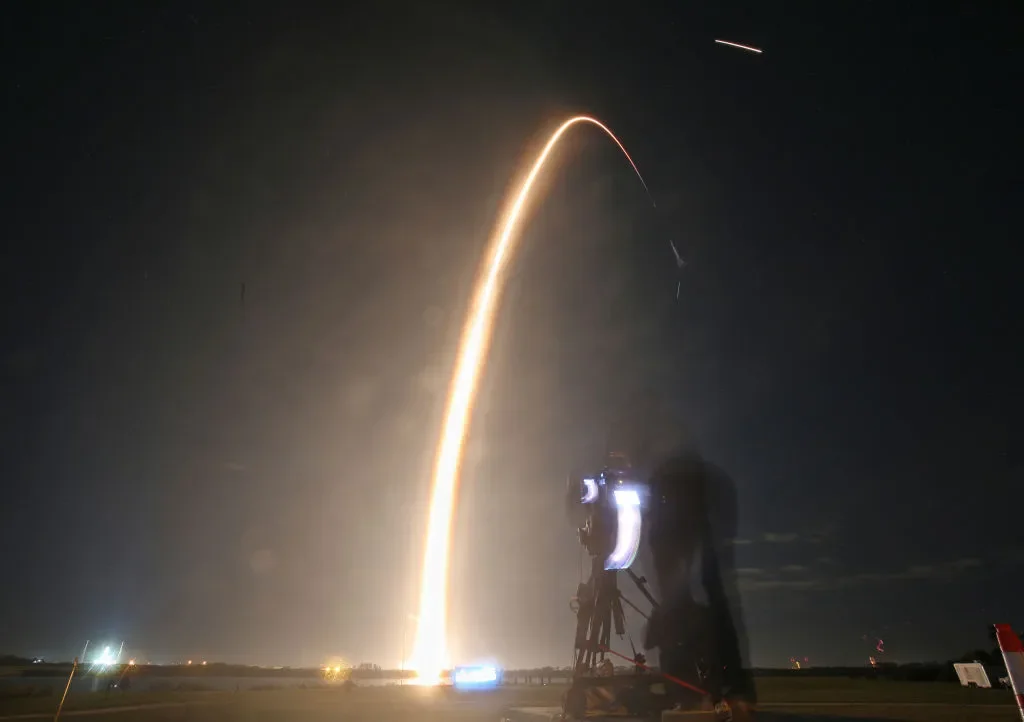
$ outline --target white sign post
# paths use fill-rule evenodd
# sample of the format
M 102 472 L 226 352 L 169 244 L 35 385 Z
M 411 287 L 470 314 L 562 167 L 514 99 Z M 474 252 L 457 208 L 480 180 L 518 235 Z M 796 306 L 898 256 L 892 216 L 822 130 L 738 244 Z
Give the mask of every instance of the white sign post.
M 961 685 L 965 687 L 991 688 L 991 684 L 983 665 L 977 662 L 971 663 L 955 663 L 954 668 L 958 676 Z

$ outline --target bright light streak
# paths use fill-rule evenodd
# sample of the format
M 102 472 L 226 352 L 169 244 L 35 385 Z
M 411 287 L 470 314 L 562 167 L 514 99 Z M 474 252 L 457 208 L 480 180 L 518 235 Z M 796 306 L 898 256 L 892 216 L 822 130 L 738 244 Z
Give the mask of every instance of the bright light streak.
M 585 478 L 583 481 L 586 491 L 581 501 L 582 503 L 587 504 L 595 502 L 600 494 L 596 480 L 592 478 Z
M 628 568 L 635 560 L 638 553 L 641 537 L 641 528 L 642 522 L 639 493 L 634 489 L 616 489 L 613 494 L 617 512 L 618 529 L 615 547 L 612 552 L 607 558 L 603 567 L 607 570 L 619 570 Z
M 562 123 L 555 131 L 537 157 L 510 207 L 498 224 L 476 282 L 471 305 L 463 329 L 454 373 L 451 381 L 446 413 L 435 462 L 422 573 L 417 633 L 410 665 L 424 683 L 437 683 L 447 660 L 446 633 L 447 590 L 452 526 L 460 466 L 469 417 L 489 345 L 497 303 L 504 281 L 503 271 L 518 239 L 516 230 L 535 181 L 552 151 L 567 130 L 581 122 L 595 125 L 607 134 L 624 154 L 649 195 L 649 191 L 637 167 L 621 142 L 603 123 L 589 116 L 575 116 Z
M 753 52 L 758 54 L 762 54 L 763 50 L 758 48 L 737 43 L 724 40 L 716 39 L 715 43 L 726 45 Z
M 625 507 L 639 507 L 640 501 L 638 492 L 634 489 L 618 489 L 613 492 L 613 496 L 615 501 L 616 507 L 620 508 Z

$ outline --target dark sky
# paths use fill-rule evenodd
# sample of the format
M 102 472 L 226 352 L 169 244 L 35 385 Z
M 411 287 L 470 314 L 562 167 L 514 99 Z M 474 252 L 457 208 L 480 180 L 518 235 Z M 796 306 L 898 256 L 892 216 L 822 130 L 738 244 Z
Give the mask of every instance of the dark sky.
M 580 546 L 560 504 L 567 471 L 596 463 L 619 404 L 653 387 L 684 417 L 705 455 L 728 472 L 740 491 L 738 562 L 755 664 L 782 665 L 794 654 L 819 663 L 864 663 L 878 635 L 892 660 L 941 659 L 987 643 L 986 623 L 1024 623 L 1020 295 L 1020 34 L 1009 3 L 739 3 L 511 4 L 437 2 L 335 7 L 268 2 L 231 14 L 195 4 L 26 4 L 4 22 L 4 167 L 0 546 L 3 550 L 0 651 L 70 657 L 87 638 L 119 640 L 150 659 L 204 658 L 274 664 L 317 664 L 330 654 L 392 666 L 411 642 L 430 468 L 469 284 L 505 192 L 525 153 L 568 112 L 589 111 L 609 123 L 630 149 L 660 206 L 656 214 L 616 149 L 594 129 L 580 128 L 565 144 L 536 204 L 507 288 L 466 459 L 452 582 L 452 644 L 458 658 L 490 656 L 512 666 L 569 663 Z M 669 237 L 688 259 L 679 300 Z M 764 47 L 762 56 L 712 43 L 718 37 Z

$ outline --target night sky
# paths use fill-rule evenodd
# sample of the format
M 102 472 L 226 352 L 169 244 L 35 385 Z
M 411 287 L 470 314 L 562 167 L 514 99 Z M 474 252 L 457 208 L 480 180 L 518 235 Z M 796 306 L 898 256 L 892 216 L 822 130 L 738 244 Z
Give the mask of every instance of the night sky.
M 561 503 L 567 473 L 597 465 L 617 409 L 652 388 L 684 418 L 702 452 L 736 482 L 740 502 L 739 576 L 755 665 L 864 663 L 880 637 L 891 661 L 945 659 L 988 644 L 984 626 L 1000 620 L 1024 626 L 1021 432 L 1021 38 L 1011 3 L 830 3 L 512 4 L 436 2 L 339 9 L 279 2 L 230 14 L 188 4 L 26 4 L 3 24 L 4 203 L 0 367 L 0 569 L 0 651 L 71 658 L 86 640 L 125 640 L 136 657 L 317 665 L 329 654 L 393 667 L 411 645 L 430 471 L 454 352 L 475 269 L 510 182 L 535 144 L 570 112 L 595 113 L 623 139 L 652 189 L 657 212 L 615 147 L 592 127 L 575 130 L 544 180 L 508 284 L 467 450 L 452 579 L 451 641 L 457 658 L 493 657 L 510 666 L 570 663 L 580 549 Z M 717 37 L 765 48 L 762 56 L 715 44 Z M 678 275 L 668 241 L 672 238 L 689 263 Z

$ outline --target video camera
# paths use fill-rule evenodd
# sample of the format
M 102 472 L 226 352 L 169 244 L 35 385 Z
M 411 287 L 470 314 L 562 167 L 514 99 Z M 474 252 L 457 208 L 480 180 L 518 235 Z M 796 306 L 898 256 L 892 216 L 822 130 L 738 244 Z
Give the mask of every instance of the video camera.
M 578 527 L 579 539 L 590 555 L 603 560 L 603 569 L 611 571 L 628 569 L 636 559 L 642 538 L 643 510 L 647 502 L 648 490 L 646 484 L 639 479 L 626 458 L 618 454 L 610 454 L 603 470 L 599 474 L 569 479 L 568 498 L 570 505 L 582 509 L 585 515 L 584 523 Z

